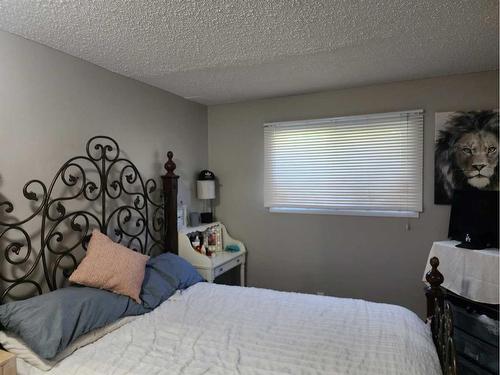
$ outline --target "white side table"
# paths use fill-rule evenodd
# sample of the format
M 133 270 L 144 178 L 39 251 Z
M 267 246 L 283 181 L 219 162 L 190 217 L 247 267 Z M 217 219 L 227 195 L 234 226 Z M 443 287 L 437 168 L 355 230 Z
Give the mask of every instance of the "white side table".
M 245 275 L 246 249 L 243 243 L 231 237 L 223 224 L 219 222 L 216 222 L 195 227 L 189 227 L 179 230 L 178 234 L 179 250 L 179 256 L 185 259 L 193 265 L 201 275 L 209 282 L 213 282 L 215 278 L 236 267 L 240 266 L 240 285 L 245 286 Z M 223 248 L 229 245 L 236 245 L 241 249 L 237 252 L 229 252 L 225 251 L 216 253 L 210 257 L 197 252 L 192 246 L 188 234 L 195 232 L 202 232 L 212 226 L 219 224 L 221 226 L 222 232 L 222 242 Z
M 429 255 L 423 277 L 425 283 L 425 275 L 430 269 L 429 261 L 433 257 L 437 257 L 440 262 L 438 270 L 444 275 L 444 281 L 441 286 L 451 291 L 456 294 L 475 302 L 491 304 L 499 304 L 499 260 L 500 258 L 498 249 L 471 250 L 455 247 L 460 242 L 451 240 L 434 242 Z

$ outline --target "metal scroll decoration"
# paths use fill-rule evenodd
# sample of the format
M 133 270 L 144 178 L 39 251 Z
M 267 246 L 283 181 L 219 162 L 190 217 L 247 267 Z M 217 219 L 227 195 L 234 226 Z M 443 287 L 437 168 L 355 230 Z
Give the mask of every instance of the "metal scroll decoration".
M 457 375 L 456 356 L 453 338 L 453 321 L 451 308 L 448 302 L 444 302 L 443 306 L 436 298 L 434 308 L 435 308 L 431 323 L 431 327 L 433 339 L 440 362 L 443 373 L 443 375 Z
M 120 149 L 116 141 L 107 136 L 95 136 L 86 143 L 86 155 L 73 157 L 64 163 L 48 186 L 36 178 L 24 184 L 23 195 L 31 204 L 31 213 L 25 218 L 20 220 L 14 217 L 14 205 L 8 201 L 0 202 L 0 280 L 2 287 L 0 302 L 4 302 L 7 297 L 18 298 L 13 289 L 26 289 L 41 294 L 44 289 L 56 290 L 77 266 L 79 260 L 83 255 L 93 229 L 97 229 L 113 238 L 117 242 L 142 253 L 162 252 L 165 233 L 164 207 L 157 184 L 153 179 L 144 180 L 135 165 L 130 161 L 120 156 Z M 169 153 L 170 162 L 173 156 Z

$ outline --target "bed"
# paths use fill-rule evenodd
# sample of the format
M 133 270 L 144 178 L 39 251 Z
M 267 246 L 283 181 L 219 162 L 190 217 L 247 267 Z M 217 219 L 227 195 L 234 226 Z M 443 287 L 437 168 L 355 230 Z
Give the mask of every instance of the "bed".
M 439 373 L 439 364 L 429 332 L 424 323 L 413 314 L 401 307 L 355 300 L 275 291 L 204 283 L 199 283 L 180 293 L 176 294 L 152 312 L 141 316 L 92 344 L 80 349 L 60 363 L 50 374 L 169 374 L 370 374 L 374 375 L 409 374 L 430 375 Z M 44 373 L 21 363 L 20 373 L 34 375 Z
M 437 264 L 433 264 L 428 292 L 430 325 L 406 309 L 398 306 L 355 300 L 212 284 L 201 282 L 177 292 L 152 311 L 128 319 L 126 323 L 63 359 L 48 372 L 42 371 L 18 359 L 19 374 L 269 374 L 401 374 L 432 375 L 441 373 L 441 365 L 445 374 L 454 374 L 449 320 L 439 298 L 439 274 Z M 14 211 L 13 203 L 5 202 L 0 203 L 5 215 L 0 216 L 0 244 L 2 248 L 2 303 L 67 287 L 67 279 L 77 266 L 88 243 L 92 227 L 114 236 L 114 240 L 142 253 L 177 252 L 177 182 L 173 154 L 169 152 L 161 187 L 153 180 L 144 180 L 133 163 L 121 157 L 119 145 L 109 137 L 97 136 L 88 140 L 85 155 L 72 158 L 62 166 L 48 187 L 41 180 L 31 180 L 23 189 L 23 196 L 34 203 L 32 214 L 22 220 L 10 216 Z M 34 227 L 41 245 L 36 250 L 30 232 Z M 31 224 L 38 219 L 40 226 Z M 58 183 L 63 187 L 56 191 Z

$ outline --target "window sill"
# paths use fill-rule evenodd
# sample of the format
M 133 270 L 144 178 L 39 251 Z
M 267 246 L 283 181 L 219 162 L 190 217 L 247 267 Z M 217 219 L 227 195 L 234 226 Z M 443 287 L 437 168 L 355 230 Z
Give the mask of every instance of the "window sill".
M 335 215 L 356 216 L 388 217 L 419 218 L 419 212 L 407 211 L 399 211 L 355 210 L 326 209 L 314 208 L 297 208 L 275 207 L 270 207 L 269 210 L 270 213 L 287 213 L 310 214 Z

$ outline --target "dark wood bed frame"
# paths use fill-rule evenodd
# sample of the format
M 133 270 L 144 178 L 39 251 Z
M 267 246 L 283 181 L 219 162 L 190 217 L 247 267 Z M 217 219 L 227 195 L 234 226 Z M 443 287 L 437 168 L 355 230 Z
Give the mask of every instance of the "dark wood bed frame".
M 443 373 L 443 375 L 457 375 L 457 369 L 455 348 L 453 338 L 453 319 L 451 309 L 449 304 L 445 299 L 446 292 L 441 286 L 444 280 L 444 276 L 438 271 L 439 260 L 436 256 L 430 259 L 431 270 L 426 275 L 426 280 L 429 284 L 425 289 L 425 293 L 427 301 L 427 321 L 431 326 L 432 337 L 437 351 Z
M 135 165 L 129 160 L 121 157 L 118 143 L 108 136 L 95 136 L 86 143 L 86 155 L 72 157 L 64 163 L 48 185 L 37 179 L 31 180 L 24 185 L 23 195 L 31 204 L 31 212 L 24 220 L 14 217 L 14 205 L 9 201 L 0 202 L 0 304 L 7 299 L 25 298 L 65 286 L 68 277 L 76 268 L 87 246 L 92 229 L 98 228 L 117 242 L 142 253 L 151 254 L 166 252 L 178 253 L 177 208 L 178 177 L 174 172 L 176 168 L 171 150 L 167 153 L 166 172 L 162 177 L 162 189 L 158 189 L 155 179 L 144 180 Z M 442 288 L 443 276 L 437 269 L 439 261 L 434 257 L 431 261 L 432 270 L 426 276 L 430 286 L 426 288 L 427 304 L 427 318 L 431 325 L 433 337 L 444 375 L 456 375 L 456 368 L 452 334 L 453 328 L 449 306 L 444 301 Z M 25 287 L 20 297 L 14 290 L 21 286 Z M 35 239 L 40 244 L 35 247 Z

